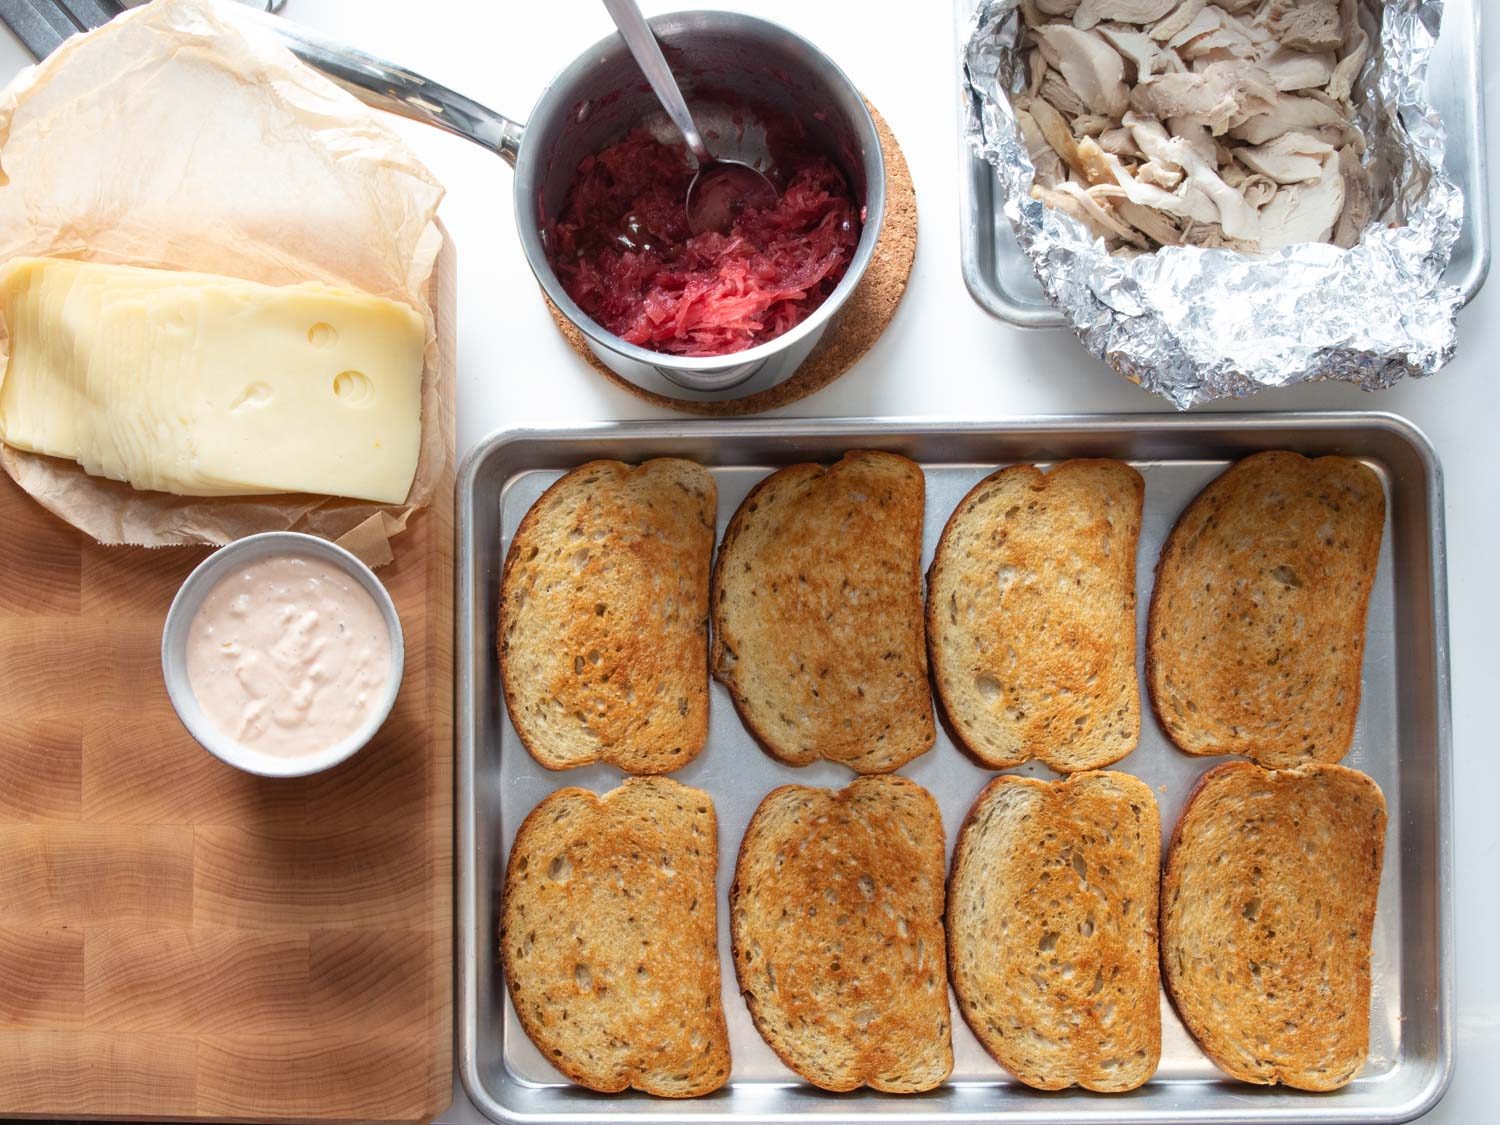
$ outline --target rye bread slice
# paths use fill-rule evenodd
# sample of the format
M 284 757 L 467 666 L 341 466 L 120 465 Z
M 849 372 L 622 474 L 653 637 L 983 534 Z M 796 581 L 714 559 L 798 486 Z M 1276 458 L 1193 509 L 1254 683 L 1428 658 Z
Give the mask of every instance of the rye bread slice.
M 1153 707 L 1169 737 L 1185 752 L 1197 755 L 1243 754 L 1268 768 L 1342 759 L 1352 744 L 1359 705 L 1367 607 L 1375 575 L 1385 515 L 1384 493 L 1377 475 L 1356 460 L 1331 456 L 1311 460 L 1294 452 L 1268 451 L 1244 458 L 1207 486 L 1182 514 L 1162 550 L 1148 618 L 1146 675 Z
M 717 507 L 716 483 L 706 468 L 682 459 L 655 459 L 636 467 L 613 461 L 590 462 L 561 477 L 532 506 L 516 531 L 502 574 L 499 616 L 499 667 L 506 705 L 521 742 L 538 762 L 549 769 L 569 769 L 602 760 L 630 773 L 664 773 L 688 764 L 705 745 L 708 721 L 708 584 Z
M 570 1080 L 594 1090 L 616 1093 L 629 1087 L 669 1098 L 707 1094 L 725 1083 L 730 1071 L 729 1043 L 722 1005 L 716 915 L 717 825 L 709 795 L 666 778 L 630 778 L 601 799 L 583 788 L 562 788 L 541 802 L 522 823 L 510 853 L 502 903 L 500 941 L 506 982 L 522 1026 L 543 1056 Z
M 1063 461 L 1045 474 L 1032 465 L 1012 465 L 985 478 L 965 496 L 946 524 L 929 570 L 926 616 L 927 638 L 936 693 L 955 739 L 986 767 L 1002 770 L 1036 757 L 1058 773 L 1096 769 L 1119 760 L 1136 747 L 1140 726 L 1140 695 L 1135 656 L 1135 564 L 1144 492 L 1142 476 L 1123 462 L 1103 459 Z
M 943 931 L 944 835 L 938 805 L 922 786 L 898 776 L 861 777 L 840 792 L 792 785 L 777 788 L 762 801 L 743 838 L 730 897 L 731 928 L 736 974 L 756 1028 L 786 1065 L 820 1088 L 844 1092 L 862 1086 L 893 1093 L 929 1090 L 945 1081 L 953 1066 Z
M 921 467 L 904 457 L 882 452 L 854 451 L 829 468 L 807 463 L 782 469 L 762 480 L 744 500 L 727 527 L 713 572 L 713 674 L 727 686 L 744 724 L 770 754 L 794 766 L 827 757 L 865 774 L 891 771 L 932 748 L 935 734 L 924 643 L 920 561 L 925 487 Z
M 1163 881 L 1161 905 L 1162 962 L 1167 991 L 1190 1033 L 1216 1065 L 1240 1081 L 1324 1092 L 1345 1085 L 1361 1071 L 1368 1053 L 1371 943 L 1383 855 L 1386 817 L 1384 797 L 1370 777 L 1346 767 L 1313 763 L 1289 771 L 1268 771 L 1247 762 L 1229 762 L 1208 771 L 1198 783 L 1173 832 Z
M 1029 1086 L 1052 1091 L 1075 1085 L 1103 1093 L 1131 1090 L 1148 1081 L 1158 1066 L 1161 1042 L 1158 959 L 1156 933 L 1160 827 L 1157 805 L 1149 786 L 1133 776 L 1104 770 L 1053 782 L 1017 776 L 998 776 L 980 793 L 963 826 L 955 850 L 948 894 L 947 925 L 950 970 L 960 1012 L 982 1045 L 1000 1064 Z

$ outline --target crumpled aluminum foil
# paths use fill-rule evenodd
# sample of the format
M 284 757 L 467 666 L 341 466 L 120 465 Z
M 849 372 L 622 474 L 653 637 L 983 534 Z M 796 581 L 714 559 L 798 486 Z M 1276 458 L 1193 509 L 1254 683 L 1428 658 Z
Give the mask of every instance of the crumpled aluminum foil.
M 1441 282 L 1463 222 L 1463 195 L 1443 169 L 1444 128 L 1426 98 L 1426 65 L 1440 26 L 1441 0 L 1372 0 L 1380 38 L 1355 87 L 1359 122 L 1370 142 L 1363 161 L 1372 174 L 1373 217 L 1355 248 L 1301 243 L 1259 258 L 1220 248 L 1171 247 L 1129 258 L 1112 256 L 1082 223 L 1029 197 L 1035 171 L 1016 129 L 1008 94 L 1025 88 L 1025 60 L 1015 48 L 1022 25 L 1016 0 L 980 0 L 962 60 L 968 92 L 966 138 L 995 168 L 1005 200 L 1004 210 L 1047 295 L 1064 312 L 1087 348 L 1126 377 L 1186 408 L 1217 399 L 1248 396 L 1263 388 L 1327 379 L 1348 380 L 1369 389 L 1387 388 L 1405 375 L 1428 376 L 1448 362 L 1455 348 L 1460 291 Z

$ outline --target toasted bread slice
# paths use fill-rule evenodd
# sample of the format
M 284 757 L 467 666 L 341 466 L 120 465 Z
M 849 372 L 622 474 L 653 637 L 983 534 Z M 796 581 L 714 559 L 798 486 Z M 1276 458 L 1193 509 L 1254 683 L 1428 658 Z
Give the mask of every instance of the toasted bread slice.
M 745 725 L 772 756 L 795 766 L 826 757 L 866 774 L 892 771 L 931 748 L 935 735 L 923 636 L 920 560 L 924 497 L 924 474 L 915 462 L 886 452 L 855 451 L 830 468 L 804 463 L 779 470 L 760 482 L 739 506 L 725 533 L 713 574 L 713 672 L 728 688 Z
M 904 777 L 862 777 L 839 792 L 799 786 L 778 787 L 761 802 L 742 841 L 730 898 L 731 930 L 737 979 L 757 1029 L 786 1065 L 820 1088 L 843 1092 L 865 1085 L 884 1092 L 926 1091 L 944 1082 L 953 1068 L 942 918 L 943 901 L 944 835 L 938 805 L 927 791 Z
M 1168 993 L 1192 1036 L 1219 1067 L 1240 1081 L 1324 1092 L 1345 1085 L 1362 1069 L 1368 1052 L 1371 942 L 1383 856 L 1386 815 L 1384 797 L 1369 776 L 1341 766 L 1313 763 L 1288 771 L 1268 771 L 1246 762 L 1231 762 L 1207 771 L 1191 796 L 1173 832 L 1162 886 L 1161 921 L 1162 960 Z
M 631 778 L 600 799 L 587 790 L 565 787 L 542 801 L 522 823 L 508 860 L 499 937 L 506 981 L 522 1027 L 548 1061 L 572 1081 L 597 1091 L 616 1092 L 629 1087 L 668 1098 L 708 1094 L 726 1081 L 730 1070 L 729 1044 L 722 1004 L 716 916 L 717 827 L 713 804 L 706 793 L 665 778 Z
M 1367 606 L 1375 577 L 1386 504 L 1379 478 L 1360 462 L 1340 457 L 1307 458 L 1293 452 L 1269 451 L 1244 458 L 1207 486 L 1178 519 L 1161 553 L 1148 619 L 1146 674 L 1153 707 L 1168 735 L 1186 753 L 1201 755 L 1242 754 L 1269 768 L 1342 759 L 1352 743 L 1359 704 Z
M 1065 461 L 1044 474 L 1032 465 L 1009 466 L 984 479 L 969 492 L 948 520 L 929 569 L 926 622 L 930 659 L 938 697 L 953 735 L 983 765 L 1000 770 L 1036 757 L 1060 773 L 1094 769 L 1117 761 L 1134 749 L 1139 737 L 1140 705 L 1135 656 L 1135 561 L 1145 489 L 1139 472 L 1113 459 Z
M 1124 1092 L 1146 1083 L 1158 1066 L 1161 1042 L 1158 960 L 1156 934 L 1160 825 L 1156 802 L 1148 785 L 1129 775 L 1105 770 L 1053 782 L 1003 775 L 986 785 L 970 811 L 955 848 L 947 905 L 950 974 L 962 1015 L 982 1045 L 1004 1067 L 1029 1086 L 1052 1091 L 1075 1085 L 1101 1092 Z
M 707 602 L 717 503 L 716 482 L 705 468 L 683 459 L 656 459 L 635 467 L 612 461 L 589 462 L 559 479 L 532 506 L 516 531 L 502 575 L 499 616 L 499 667 L 508 711 L 522 743 L 538 762 L 549 769 L 566 769 L 603 761 L 631 773 L 664 773 L 688 764 L 704 746 L 708 725 Z

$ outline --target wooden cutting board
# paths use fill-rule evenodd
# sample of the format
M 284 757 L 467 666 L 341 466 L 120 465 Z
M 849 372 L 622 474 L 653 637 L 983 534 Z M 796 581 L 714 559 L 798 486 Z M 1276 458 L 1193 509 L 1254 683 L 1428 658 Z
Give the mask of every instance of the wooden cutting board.
M 190 1118 L 427 1120 L 451 1101 L 452 767 L 452 464 L 437 495 L 393 543 L 395 561 L 379 570 L 400 611 L 406 644 L 405 676 L 395 710 L 376 740 L 342 767 L 304 779 L 262 779 L 233 770 L 197 746 L 175 717 L 163 685 L 159 655 L 162 624 L 172 596 L 206 550 L 101 547 L 49 514 L 0 473 L 0 1115 Z M 451 255 L 445 253 L 436 285 L 451 447 Z

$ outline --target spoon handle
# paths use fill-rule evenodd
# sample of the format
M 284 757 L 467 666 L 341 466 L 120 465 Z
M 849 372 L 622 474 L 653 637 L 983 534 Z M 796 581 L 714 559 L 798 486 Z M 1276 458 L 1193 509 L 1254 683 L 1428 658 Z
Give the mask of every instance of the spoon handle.
M 701 168 L 714 160 L 706 148 L 659 44 L 635 0 L 602 0 L 636 61 L 671 120 L 683 136 Z
M 300 60 L 313 67 L 368 105 L 444 129 L 490 149 L 514 165 L 524 131 L 522 125 L 450 89 L 409 70 L 340 43 L 284 19 L 270 19 L 250 10 L 238 14 L 275 33 Z

